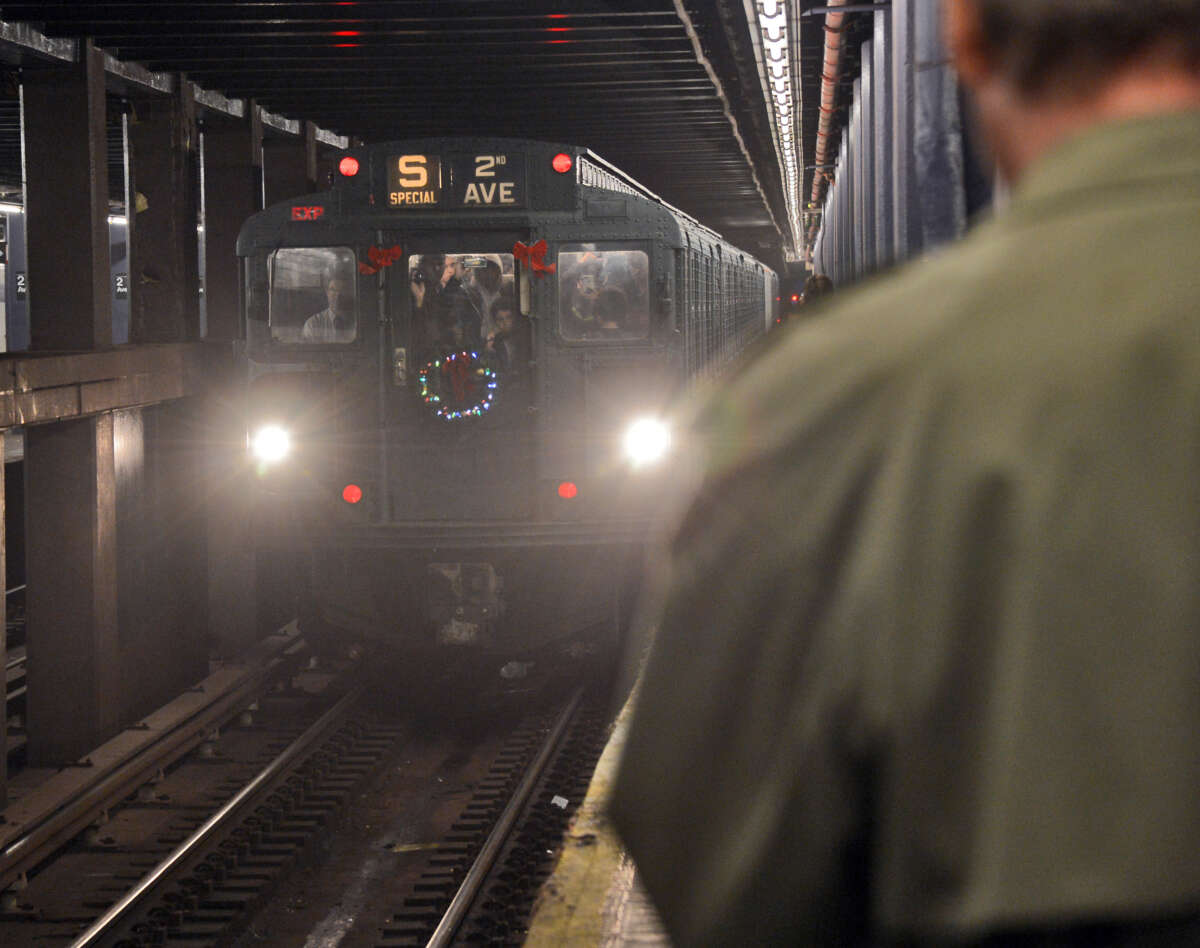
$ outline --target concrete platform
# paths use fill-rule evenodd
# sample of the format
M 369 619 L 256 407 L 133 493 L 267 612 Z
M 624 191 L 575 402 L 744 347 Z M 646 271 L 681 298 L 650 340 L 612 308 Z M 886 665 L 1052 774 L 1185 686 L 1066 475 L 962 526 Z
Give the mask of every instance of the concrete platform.
M 606 816 L 606 807 L 625 735 L 631 707 L 628 703 L 617 719 L 611 738 L 599 762 L 586 797 L 569 825 L 558 865 L 540 893 L 525 945 L 535 948 L 553 948 L 583 946 L 669 948 L 670 942 L 637 878 L 634 865 L 621 846 Z

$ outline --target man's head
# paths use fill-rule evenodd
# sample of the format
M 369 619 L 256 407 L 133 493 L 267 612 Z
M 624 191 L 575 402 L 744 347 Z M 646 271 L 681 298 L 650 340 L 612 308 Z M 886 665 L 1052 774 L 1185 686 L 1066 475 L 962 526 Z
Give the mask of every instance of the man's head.
M 325 284 L 325 291 L 328 303 L 328 307 L 333 313 L 344 314 L 350 311 L 353 305 L 353 289 L 348 279 L 341 274 L 335 273 L 327 277 Z
M 460 258 L 455 255 L 446 255 L 443 264 L 443 270 L 440 276 L 440 283 L 444 287 L 454 278 L 461 280 L 465 271 Z
M 1105 120 L 1200 106 L 1200 0 L 943 0 L 947 43 L 960 78 L 973 93 L 979 115 L 1003 171 L 1016 179 L 1030 162 L 1062 138 Z
M 802 292 L 802 303 L 811 303 L 823 296 L 831 294 L 834 288 L 833 282 L 828 276 L 821 274 L 812 274 L 806 279 Z
M 484 255 L 485 265 L 473 271 L 473 276 L 476 283 L 481 286 L 489 293 L 495 293 L 499 291 L 503 275 L 501 258 L 495 254 Z

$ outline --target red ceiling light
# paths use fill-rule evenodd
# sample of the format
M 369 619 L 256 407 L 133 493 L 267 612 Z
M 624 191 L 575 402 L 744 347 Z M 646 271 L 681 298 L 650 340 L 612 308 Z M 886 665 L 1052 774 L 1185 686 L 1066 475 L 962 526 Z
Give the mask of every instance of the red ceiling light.
M 568 481 L 564 481 L 558 485 L 557 491 L 559 496 L 564 499 L 572 499 L 578 495 L 578 487 L 574 482 Z
M 358 159 L 352 156 L 344 156 L 339 163 L 339 170 L 342 175 L 348 177 L 353 177 L 358 173 L 360 165 Z
M 357 485 L 353 484 L 349 484 L 342 490 L 342 496 L 344 501 L 350 504 L 355 504 L 362 500 L 363 494 L 363 490 Z
M 555 171 L 563 175 L 572 169 L 573 163 L 571 156 L 565 153 L 558 153 L 552 160 L 552 166 Z

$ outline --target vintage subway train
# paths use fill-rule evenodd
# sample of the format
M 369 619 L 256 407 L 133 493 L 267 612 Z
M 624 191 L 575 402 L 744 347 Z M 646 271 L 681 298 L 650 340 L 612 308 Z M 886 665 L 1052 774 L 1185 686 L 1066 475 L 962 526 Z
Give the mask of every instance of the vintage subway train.
M 411 649 L 450 647 L 517 657 L 544 647 L 577 648 L 614 632 L 640 566 L 639 543 L 671 480 L 670 411 L 696 378 L 716 374 L 775 322 L 778 281 L 774 273 L 585 148 L 513 139 L 424 139 L 354 148 L 341 157 L 331 190 L 278 204 L 249 218 L 239 235 L 245 326 L 244 357 L 249 479 L 253 482 L 253 534 L 262 581 L 293 588 L 306 626 Z

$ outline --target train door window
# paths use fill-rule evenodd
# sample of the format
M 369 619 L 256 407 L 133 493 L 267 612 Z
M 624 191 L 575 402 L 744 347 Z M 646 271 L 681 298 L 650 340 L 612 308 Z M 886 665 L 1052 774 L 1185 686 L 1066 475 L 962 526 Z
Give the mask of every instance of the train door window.
M 518 349 L 528 350 L 529 324 L 514 305 L 514 264 L 512 253 L 427 252 L 409 254 L 408 274 L 413 310 L 413 344 L 418 352 L 445 351 L 460 348 L 476 349 L 502 363 Z
M 293 248 L 276 250 L 269 259 L 269 321 L 271 338 L 276 342 L 295 345 L 340 344 L 353 342 L 357 336 L 356 301 L 356 258 L 353 249 L 342 247 L 324 248 Z
M 641 249 L 606 249 L 589 244 L 563 246 L 558 256 L 559 295 L 558 304 L 560 333 L 565 340 L 576 342 L 616 342 L 647 339 L 649 334 L 649 302 L 648 255 Z

